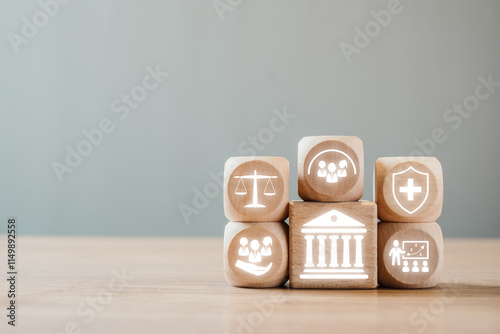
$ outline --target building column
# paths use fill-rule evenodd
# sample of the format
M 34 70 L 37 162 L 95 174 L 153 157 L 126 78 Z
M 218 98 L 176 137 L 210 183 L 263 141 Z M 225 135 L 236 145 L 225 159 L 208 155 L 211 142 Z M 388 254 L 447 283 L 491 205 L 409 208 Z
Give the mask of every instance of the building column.
M 314 238 L 314 236 L 312 235 L 306 235 L 305 238 L 307 242 L 306 249 L 306 260 L 305 267 L 314 267 L 313 258 L 313 253 L 312 242 Z
M 354 238 L 356 241 L 356 261 L 354 265 L 356 267 L 363 267 L 362 254 L 362 239 L 365 238 L 361 235 L 355 235 Z
M 319 241 L 319 248 L 318 265 L 316 266 L 321 267 L 326 267 L 325 258 L 325 244 L 326 236 L 324 235 L 318 235 L 317 238 Z
M 339 265 L 337 259 L 337 241 L 339 238 L 339 236 L 337 235 L 330 235 L 329 238 L 331 241 L 331 260 L 329 266 L 330 267 L 338 267 Z
M 350 261 L 349 246 L 349 241 L 351 238 L 351 236 L 349 235 L 344 235 L 341 237 L 344 241 L 343 256 L 343 260 L 342 267 L 351 267 Z

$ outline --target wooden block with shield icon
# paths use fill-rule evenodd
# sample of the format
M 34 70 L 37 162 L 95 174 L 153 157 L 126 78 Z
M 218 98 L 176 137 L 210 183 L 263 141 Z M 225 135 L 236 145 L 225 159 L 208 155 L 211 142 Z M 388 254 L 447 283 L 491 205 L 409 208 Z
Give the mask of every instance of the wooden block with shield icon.
M 240 222 L 229 222 L 226 226 L 224 234 L 224 271 L 227 282 L 234 286 L 241 287 L 251 287 L 258 288 L 277 287 L 285 284 L 288 279 L 288 224 L 281 222 L 252 222 L 248 223 Z
M 440 279 L 443 268 L 443 239 L 441 230 L 438 224 L 434 222 L 428 223 L 411 223 L 383 222 L 378 224 L 378 281 L 381 286 L 395 288 L 428 288 L 436 286 Z
M 226 216 L 230 221 L 251 222 L 283 222 L 288 216 L 289 186 L 289 161 L 282 157 L 234 157 L 227 160 L 225 165 L 224 182 L 224 211 Z
M 366 201 L 354 202 L 333 203 L 292 201 L 290 205 L 290 240 L 289 244 L 290 270 L 290 287 L 295 288 L 324 288 L 347 289 L 369 289 L 377 287 L 377 244 L 376 207 L 375 203 Z
M 443 172 L 440 162 L 434 157 L 387 157 L 378 159 L 375 164 L 375 198 L 378 208 L 378 217 L 381 221 L 396 222 L 435 222 L 442 212 L 443 200 Z
M 305 201 L 339 202 L 348 201 L 357 201 L 362 197 L 364 181 L 364 165 L 363 144 L 360 138 L 352 136 L 314 136 L 312 137 L 305 137 L 298 143 L 298 186 L 299 196 Z

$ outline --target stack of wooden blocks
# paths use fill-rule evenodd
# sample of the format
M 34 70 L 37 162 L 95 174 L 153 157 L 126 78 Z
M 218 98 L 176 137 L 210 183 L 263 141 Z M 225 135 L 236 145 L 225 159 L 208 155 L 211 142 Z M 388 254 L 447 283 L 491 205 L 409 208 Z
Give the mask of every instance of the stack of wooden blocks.
M 375 168 L 375 200 L 378 206 L 378 216 L 381 221 L 378 225 L 378 246 L 379 266 L 378 281 L 381 286 L 397 288 L 424 288 L 436 286 L 442 273 L 443 263 L 443 237 L 439 225 L 435 222 L 442 212 L 443 196 L 443 174 L 441 164 L 436 158 L 428 157 L 420 158 L 381 158 L 376 161 Z
M 290 280 L 290 288 L 371 289 L 379 285 L 400 288 L 422 288 L 437 285 L 442 269 L 442 238 L 441 231 L 435 221 L 442 212 L 442 168 L 436 158 L 380 158 L 375 165 L 375 202 L 362 201 L 364 182 L 364 153 L 361 138 L 349 136 L 317 136 L 303 138 L 298 145 L 298 192 L 303 201 L 289 201 L 289 162 L 283 157 L 234 157 L 226 161 L 224 183 L 224 213 L 230 221 L 226 226 L 224 237 L 224 269 L 226 280 L 232 285 L 242 287 L 278 287 Z M 377 226 L 377 204 L 380 222 Z M 289 226 L 284 222 L 289 215 Z
M 224 210 L 226 218 L 231 221 L 225 226 L 224 239 L 224 264 L 226 280 L 232 285 L 242 287 L 275 287 L 285 284 L 288 279 L 288 225 L 284 222 L 288 217 L 289 187 L 289 161 L 282 157 L 233 157 L 226 162 L 224 170 Z

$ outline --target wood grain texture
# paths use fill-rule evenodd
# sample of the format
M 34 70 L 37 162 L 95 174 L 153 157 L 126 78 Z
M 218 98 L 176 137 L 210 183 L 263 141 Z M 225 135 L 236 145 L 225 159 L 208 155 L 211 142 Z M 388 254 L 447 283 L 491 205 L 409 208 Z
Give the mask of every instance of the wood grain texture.
M 229 284 L 240 287 L 247 287 L 262 288 L 277 287 L 285 284 L 288 280 L 288 224 L 281 222 L 229 222 L 226 226 L 224 234 L 224 247 L 223 256 L 225 277 Z
M 282 157 L 233 157 L 228 159 L 225 164 L 224 171 L 224 181 L 223 194 L 224 212 L 227 219 L 231 221 L 248 222 L 284 221 L 288 216 L 289 186 L 289 164 L 288 160 Z
M 400 288 L 427 288 L 436 286 L 440 280 L 443 268 L 444 259 L 442 230 L 436 222 L 428 223 L 408 223 L 384 222 L 378 224 L 378 280 L 380 285 L 385 287 Z
M 394 222 L 433 222 L 437 220 L 442 213 L 443 199 L 443 174 L 442 167 L 438 159 L 431 157 L 387 157 L 378 159 L 375 164 L 375 201 L 378 207 L 378 216 L 381 221 Z M 413 198 L 409 200 L 408 193 L 400 191 L 402 186 L 407 192 L 408 182 L 410 178 L 414 187 L 418 187 L 418 191 L 412 194 Z M 419 173 L 428 174 L 428 185 L 427 187 L 426 176 Z
M 83 334 L 136 333 L 284 333 L 291 334 L 314 333 L 427 333 L 498 333 L 500 320 L 500 239 L 467 240 L 463 239 L 445 239 L 445 261 L 442 279 L 436 288 L 416 290 L 382 289 L 366 290 L 308 290 L 283 288 L 267 289 L 244 289 L 231 286 L 224 280 L 222 254 L 223 238 L 120 238 L 98 237 L 29 237 L 20 235 L 19 241 L 19 326 L 12 331 L 8 329 L 4 320 L 0 322 L 0 333 L 45 334 L 61 333 L 69 322 L 77 323 Z M 95 313 L 95 317 L 87 323 L 88 316 L 77 315 L 78 306 L 107 289 L 113 270 L 124 271 L 131 277 L 124 289 L 113 292 L 111 301 Z M 6 306 L 5 281 L 1 281 L 0 306 Z M 0 258 L 6 259 L 5 236 L 0 238 Z
M 293 201 L 290 204 L 290 241 L 289 245 L 290 277 L 290 287 L 295 288 L 324 288 L 347 289 L 369 289 L 377 287 L 377 236 L 376 207 L 375 203 L 366 201 L 356 202 L 333 203 Z
M 305 201 L 337 202 L 350 201 L 357 201 L 363 196 L 364 174 L 364 158 L 363 143 L 360 138 L 353 136 L 313 136 L 302 138 L 298 145 L 298 188 L 299 196 Z

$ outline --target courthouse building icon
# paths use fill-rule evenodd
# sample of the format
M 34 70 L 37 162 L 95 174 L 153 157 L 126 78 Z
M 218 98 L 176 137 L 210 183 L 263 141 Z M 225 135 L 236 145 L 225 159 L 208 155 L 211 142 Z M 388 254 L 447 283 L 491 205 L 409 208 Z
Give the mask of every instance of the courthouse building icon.
M 364 224 L 336 210 L 332 210 L 303 225 L 301 231 L 306 242 L 306 252 L 304 269 L 300 277 L 302 279 L 367 279 L 368 277 L 363 268 L 363 240 L 367 230 Z

